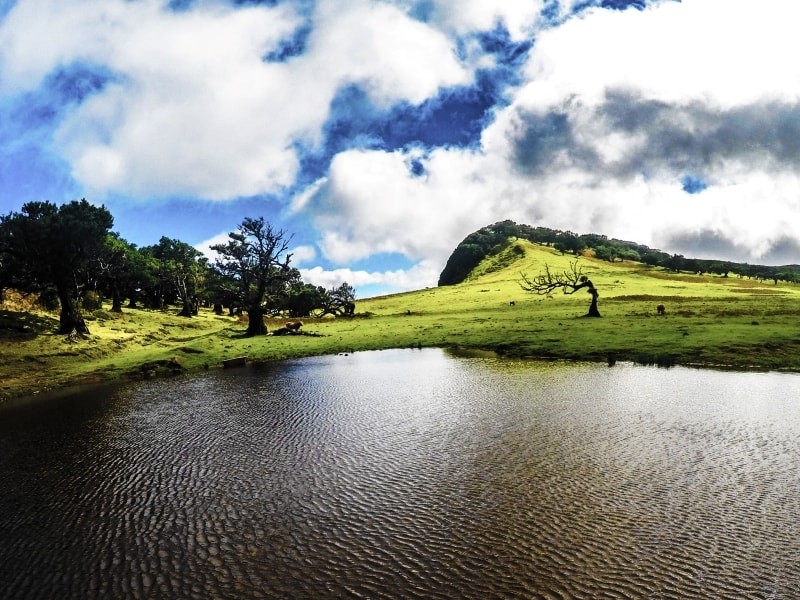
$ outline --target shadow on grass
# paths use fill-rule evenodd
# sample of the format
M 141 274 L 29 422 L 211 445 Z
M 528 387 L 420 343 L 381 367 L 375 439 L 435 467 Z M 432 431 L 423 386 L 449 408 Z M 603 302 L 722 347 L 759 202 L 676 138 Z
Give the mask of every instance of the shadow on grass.
M 59 321 L 52 317 L 36 315 L 30 313 L 10 311 L 0 311 L 0 338 L 11 339 L 31 339 L 43 333 L 52 333 L 58 330 L 59 325 Z

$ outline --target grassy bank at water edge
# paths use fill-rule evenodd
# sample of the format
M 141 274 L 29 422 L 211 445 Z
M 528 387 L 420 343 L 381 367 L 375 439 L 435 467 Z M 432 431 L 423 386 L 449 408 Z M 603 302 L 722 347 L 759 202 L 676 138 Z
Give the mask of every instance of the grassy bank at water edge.
M 433 346 L 486 349 L 510 356 L 710 366 L 800 371 L 800 285 L 671 272 L 633 262 L 607 262 L 581 256 L 578 263 L 599 291 L 601 319 L 583 318 L 591 299 L 584 293 L 538 296 L 520 290 L 520 271 L 535 276 L 547 263 L 552 270 L 567 269 L 574 257 L 562 255 L 553 249 L 517 239 L 499 253 L 484 260 L 462 284 L 357 301 L 356 318 L 304 319 L 302 334 L 246 338 L 242 321 L 203 310 L 194 318 L 182 318 L 172 311 L 126 309 L 121 315 L 102 310 L 86 315 L 91 337 L 72 339 L 55 334 L 57 317 L 11 297 L 0 308 L 0 399 L 74 384 L 156 376 L 216 368 L 227 358 L 246 356 L 254 362 L 295 357 L 392 348 Z M 270 331 L 282 326 L 285 319 L 270 320 Z M 656 304 L 665 304 L 667 315 L 657 316 Z

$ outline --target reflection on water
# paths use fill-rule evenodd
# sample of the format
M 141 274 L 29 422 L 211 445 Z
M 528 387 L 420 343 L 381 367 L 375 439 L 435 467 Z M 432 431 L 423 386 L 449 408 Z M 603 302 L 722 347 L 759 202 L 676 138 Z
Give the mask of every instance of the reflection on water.
M 452 357 L 439 350 L 403 350 L 297 360 L 273 366 L 144 383 L 121 390 L 0 411 L 0 595 L 5 598 L 416 598 L 800 598 L 799 478 L 800 376 L 722 373 L 681 369 L 662 370 L 624 365 L 613 367 Z

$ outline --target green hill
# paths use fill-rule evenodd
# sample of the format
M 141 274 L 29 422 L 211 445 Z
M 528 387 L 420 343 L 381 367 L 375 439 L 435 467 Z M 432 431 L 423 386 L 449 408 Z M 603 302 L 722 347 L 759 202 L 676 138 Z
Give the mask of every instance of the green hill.
M 677 272 L 632 261 L 609 262 L 589 256 L 576 257 L 525 240 L 511 239 L 482 260 L 461 283 L 363 302 L 361 306 L 381 316 L 400 315 L 406 310 L 413 311 L 408 323 L 416 323 L 417 335 L 411 338 L 425 345 L 441 345 L 492 349 L 506 355 L 598 360 L 627 360 L 650 364 L 685 364 L 797 370 L 800 366 L 800 286 L 793 283 L 767 281 L 745 277 Z M 547 265 L 554 271 L 568 269 L 575 260 L 599 290 L 602 319 L 583 319 L 591 299 L 587 293 L 568 295 L 556 292 L 544 297 L 522 291 L 519 274 L 536 275 Z M 657 304 L 665 304 L 667 315 L 659 316 L 656 311 Z M 405 329 L 398 320 L 398 332 Z
M 757 265 L 720 260 L 689 258 L 676 254 L 669 254 L 642 244 L 617 239 L 598 234 L 578 234 L 542 227 L 534 227 L 505 220 L 482 228 L 470 234 L 460 242 L 448 259 L 439 279 L 439 286 L 456 284 L 465 280 L 483 260 L 504 248 L 508 239 L 514 237 L 535 243 L 551 246 L 557 250 L 577 256 L 589 253 L 593 256 L 612 263 L 625 260 L 640 262 L 650 266 L 659 266 L 675 272 L 686 271 L 700 274 L 709 273 L 720 275 L 732 274 L 754 278 L 791 282 L 800 282 L 800 265 L 773 266 Z
M 303 334 L 244 338 L 245 325 L 241 320 L 218 316 L 204 309 L 194 318 L 177 317 L 176 310 L 163 311 L 128 309 L 118 315 L 101 309 L 86 316 L 92 335 L 85 339 L 72 339 L 54 334 L 56 316 L 27 305 L 0 305 L 0 398 L 78 383 L 158 376 L 220 367 L 222 359 L 243 355 L 257 361 L 390 348 L 448 347 L 469 350 L 487 350 L 510 356 L 670 365 L 675 364 L 744 368 L 800 370 L 800 286 L 793 283 L 744 277 L 678 272 L 629 260 L 599 260 L 589 251 L 578 257 L 524 239 L 510 238 L 498 244 L 457 284 L 357 301 L 355 318 L 304 319 Z M 568 269 L 575 260 L 599 291 L 600 319 L 585 319 L 590 297 L 586 293 L 538 295 L 521 290 L 521 273 L 536 276 L 547 264 L 552 271 Z M 657 316 L 656 305 L 665 304 L 667 315 Z M 272 319 L 270 329 L 278 329 L 285 319 Z

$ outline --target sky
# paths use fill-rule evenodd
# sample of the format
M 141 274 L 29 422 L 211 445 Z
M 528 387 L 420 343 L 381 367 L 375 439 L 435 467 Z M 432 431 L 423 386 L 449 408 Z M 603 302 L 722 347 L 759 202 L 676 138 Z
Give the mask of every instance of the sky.
M 16 211 L 27 201 L 48 200 L 58 204 L 82 198 L 111 210 L 120 236 L 139 246 L 153 245 L 164 235 L 204 249 L 225 239 L 245 217 L 262 217 L 291 236 L 292 260 L 307 282 L 328 287 L 348 281 L 361 297 L 434 286 L 450 253 L 467 234 L 499 220 L 620 238 L 686 256 L 769 264 L 800 263 L 800 40 L 800 3 L 781 0 L 153 0 L 0 0 L 0 214 Z

